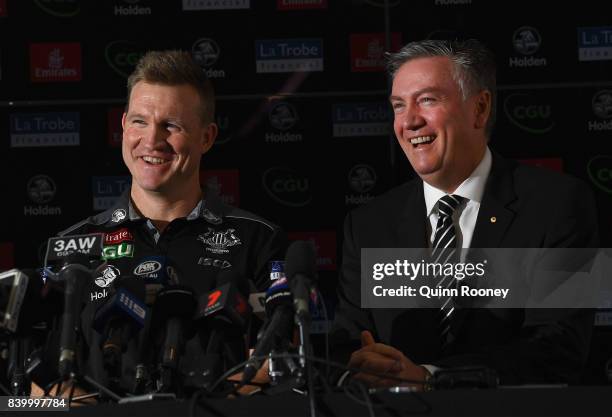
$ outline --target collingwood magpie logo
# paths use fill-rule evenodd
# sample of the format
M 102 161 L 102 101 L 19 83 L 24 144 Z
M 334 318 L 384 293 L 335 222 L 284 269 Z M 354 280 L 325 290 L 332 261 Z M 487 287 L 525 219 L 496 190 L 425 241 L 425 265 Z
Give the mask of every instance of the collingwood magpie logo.
M 112 222 L 118 223 L 126 218 L 126 210 L 122 209 L 116 209 L 112 214 Z
M 103 270 L 101 276 L 95 278 L 95 282 L 98 286 L 103 288 L 107 287 L 120 275 L 120 271 L 116 267 L 112 265 L 108 265 L 108 267 Z
M 198 236 L 198 239 L 206 245 L 206 250 L 217 254 L 230 252 L 227 248 L 241 244 L 240 239 L 235 234 L 235 229 L 228 229 L 225 231 L 216 231 L 212 228 L 208 228 L 208 232 Z

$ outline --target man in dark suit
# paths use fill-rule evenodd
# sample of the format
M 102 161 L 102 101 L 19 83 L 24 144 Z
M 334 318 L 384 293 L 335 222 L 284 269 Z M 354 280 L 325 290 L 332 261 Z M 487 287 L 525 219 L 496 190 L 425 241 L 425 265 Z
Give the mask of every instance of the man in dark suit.
M 388 68 L 393 81 L 390 99 L 394 114 L 394 129 L 398 142 L 418 177 L 350 213 L 345 220 L 342 272 L 339 287 L 339 301 L 332 337 L 334 348 L 351 366 L 410 380 L 423 381 L 441 368 L 480 365 L 495 369 L 502 383 L 549 382 L 573 382 L 578 377 L 587 355 L 593 319 L 592 311 L 576 309 L 553 310 L 535 309 L 443 309 L 367 309 L 361 308 L 360 255 L 362 248 L 430 248 L 433 252 L 442 248 L 592 248 L 598 245 L 595 203 L 589 189 L 577 179 L 508 161 L 489 150 L 488 143 L 495 117 L 496 65 L 490 51 L 477 41 L 429 41 L 411 42 L 390 58 Z M 398 385 L 397 379 L 383 378 L 362 372 L 351 376 L 372 386 Z

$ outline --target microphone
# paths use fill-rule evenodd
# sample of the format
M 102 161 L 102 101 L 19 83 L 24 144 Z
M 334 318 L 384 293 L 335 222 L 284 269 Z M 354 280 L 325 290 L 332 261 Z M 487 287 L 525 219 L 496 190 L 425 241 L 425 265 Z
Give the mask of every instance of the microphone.
M 30 380 L 29 375 L 26 371 L 26 361 L 31 351 L 31 335 L 32 325 L 42 319 L 42 315 L 38 307 L 41 301 L 41 292 L 43 284 L 39 273 L 34 270 L 23 270 L 13 269 L 0 274 L 0 327 L 9 332 L 8 340 L 9 352 L 7 367 L 7 375 L 10 382 L 9 386 L 12 395 L 30 395 Z
M 238 272 L 230 268 L 220 271 L 216 280 L 217 288 L 200 296 L 198 300 L 198 306 L 194 319 L 198 325 L 202 342 L 207 341 L 206 354 L 207 361 L 211 358 L 218 358 L 212 367 L 208 365 L 214 375 L 220 374 L 221 370 L 231 367 L 246 360 L 247 356 L 247 347 L 245 335 L 250 324 L 252 309 L 248 301 L 249 285 L 248 280 L 242 278 Z M 206 382 L 201 381 L 200 385 Z M 212 378 L 207 378 L 208 382 Z
M 160 392 L 169 392 L 173 389 L 174 377 L 178 369 L 179 357 L 183 350 L 184 334 L 187 323 L 193 318 L 197 303 L 192 290 L 183 286 L 173 286 L 162 289 L 158 292 L 153 311 L 153 320 L 158 324 L 151 327 L 159 327 L 160 323 L 165 323 L 165 336 L 162 350 L 160 383 Z
M 35 269 L 11 269 L 0 274 L 0 327 L 11 333 L 25 333 L 37 321 L 41 320 L 42 316 L 38 307 L 42 300 L 41 295 L 43 284 L 40 274 Z
M 141 259 L 137 264 L 133 271 L 133 275 L 143 280 L 145 287 L 145 295 L 144 300 L 146 305 L 152 308 L 155 304 L 158 293 L 162 288 L 178 284 L 178 281 L 174 267 L 166 256 L 150 256 Z M 151 335 L 151 321 L 153 314 L 147 314 L 144 326 L 140 333 L 138 338 L 136 358 L 135 379 L 134 385 L 132 389 L 132 394 L 143 394 L 147 385 L 149 376 L 147 370 L 147 365 L 150 361 Z
M 310 318 L 309 305 L 312 289 L 316 280 L 316 255 L 314 246 L 311 242 L 301 241 L 295 241 L 289 247 L 286 254 L 285 263 L 285 271 L 293 297 L 294 306 L 298 320 L 304 320 L 308 321 Z
M 217 288 L 199 297 L 198 302 L 198 308 L 194 317 L 197 321 L 203 318 L 215 318 L 223 321 L 241 329 L 246 329 L 252 310 L 252 309 L 246 297 L 248 293 L 248 281 L 241 279 L 239 273 L 231 269 L 225 269 L 220 272 L 217 277 Z
M 266 322 L 262 333 L 256 344 L 253 354 L 248 361 L 244 369 L 241 384 L 242 385 L 248 384 L 254 377 L 263 362 L 262 358 L 269 354 L 272 350 L 280 346 L 287 345 L 292 335 L 294 320 L 294 311 L 292 305 L 292 296 L 288 286 L 286 278 L 280 278 L 273 282 L 266 292 L 265 305 L 266 312 L 269 319 Z
M 60 345 L 60 354 L 58 368 L 60 376 L 65 379 L 74 373 L 76 342 L 79 324 L 79 316 L 83 300 L 84 287 L 92 280 L 91 266 L 93 262 L 98 262 L 102 258 L 103 240 L 103 233 L 49 238 L 45 259 L 45 270 L 51 279 L 62 283 L 64 288 L 64 309 L 61 322 Z M 59 273 L 53 273 L 53 266 L 59 266 Z
M 307 356 L 312 350 L 310 339 L 310 328 L 311 318 L 309 306 L 316 279 L 316 254 L 313 242 L 299 241 L 295 241 L 289 247 L 286 253 L 285 264 L 286 274 L 293 297 L 295 310 L 295 318 L 299 333 L 299 341 L 298 352 L 300 357 L 299 361 L 302 369 L 306 374 L 308 386 L 308 392 L 311 399 L 311 403 L 314 403 L 314 376 L 312 366 L 312 361 L 307 360 Z
M 104 366 L 112 376 L 119 376 L 121 369 L 121 353 L 125 352 L 130 336 L 134 333 L 143 328 L 147 314 L 147 309 L 143 301 L 145 294 L 145 285 L 141 279 L 129 276 L 116 278 L 113 282 L 114 294 L 103 304 L 98 308 L 94 316 L 93 325 L 94 329 L 103 336 L 101 344 L 104 360 Z
M 163 256 L 149 256 L 141 259 L 133 271 L 133 275 L 143 280 L 145 285 L 145 295 L 144 300 L 147 305 L 153 305 L 158 293 L 162 288 L 178 284 L 176 277 L 176 273 L 173 266 L 167 257 Z

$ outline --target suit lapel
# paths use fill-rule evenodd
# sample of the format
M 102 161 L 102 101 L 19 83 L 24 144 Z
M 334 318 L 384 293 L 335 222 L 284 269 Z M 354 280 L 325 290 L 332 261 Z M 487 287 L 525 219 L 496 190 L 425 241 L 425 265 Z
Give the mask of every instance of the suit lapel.
M 401 209 L 396 227 L 396 239 L 397 243 L 396 247 L 403 248 L 420 248 L 427 247 L 425 219 L 427 215 L 423 190 L 423 184 L 419 177 L 407 184 L 408 189 L 406 195 L 406 200 L 397 206 L 402 208 Z
M 501 247 L 504 238 L 516 214 L 510 207 L 512 202 L 516 200 L 511 167 L 508 162 L 492 151 L 493 160 L 490 174 L 486 184 L 470 247 L 475 248 L 494 248 Z M 472 299 L 462 300 L 464 308 L 458 309 L 451 324 L 452 333 L 457 334 L 465 321 Z
M 504 160 L 493 152 L 493 158 L 491 171 L 487 182 L 478 215 L 472 241 L 470 246 L 476 248 L 495 248 L 500 246 L 507 231 L 514 218 L 515 212 L 508 207 L 516 198 L 513 181 L 511 168 L 508 162 Z

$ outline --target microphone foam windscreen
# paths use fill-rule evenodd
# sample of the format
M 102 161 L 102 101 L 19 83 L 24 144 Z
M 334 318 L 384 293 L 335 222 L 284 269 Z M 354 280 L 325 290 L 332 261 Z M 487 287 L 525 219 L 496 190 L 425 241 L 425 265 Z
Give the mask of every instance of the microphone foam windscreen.
M 286 276 L 290 279 L 297 274 L 305 275 L 310 277 L 314 277 L 316 273 L 316 255 L 313 243 L 309 241 L 294 241 L 289 247 L 286 253 L 285 262 L 285 270 Z

